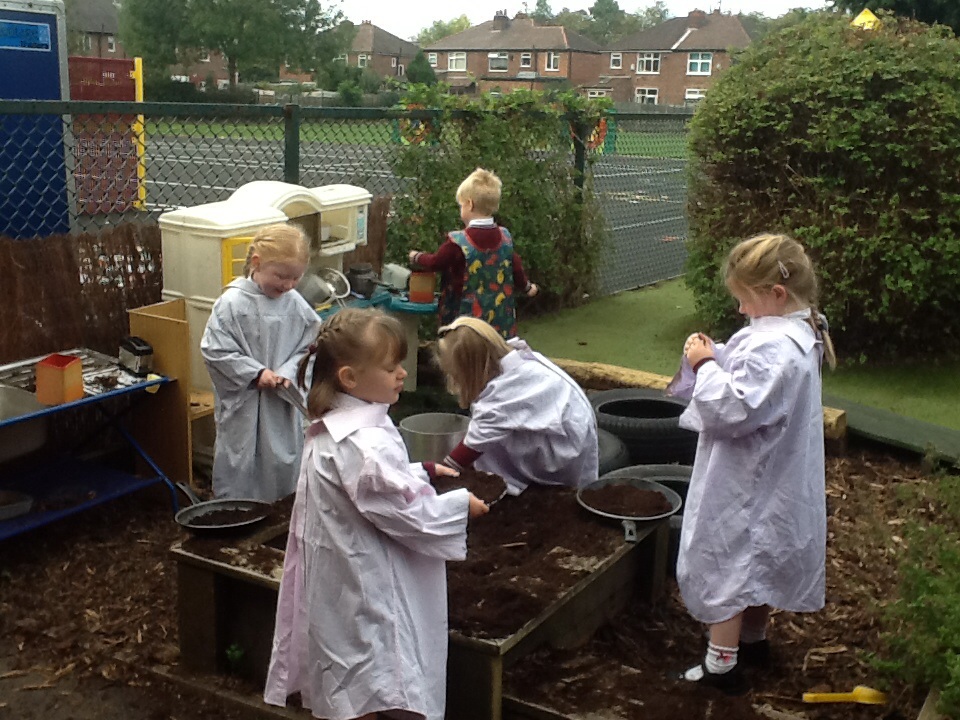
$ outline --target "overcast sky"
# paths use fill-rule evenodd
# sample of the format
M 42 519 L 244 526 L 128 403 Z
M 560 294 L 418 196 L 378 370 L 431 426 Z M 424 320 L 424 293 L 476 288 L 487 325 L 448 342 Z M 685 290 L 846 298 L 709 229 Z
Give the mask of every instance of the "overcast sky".
M 401 0 L 341 0 L 340 8 L 347 18 L 356 23 L 369 20 L 385 30 L 404 39 L 410 39 L 437 20 L 448 21 L 465 14 L 474 25 L 492 19 L 496 11 L 505 9 L 510 17 L 523 10 L 523 3 L 516 0 L 509 4 L 506 0 L 421 0 L 417 2 L 405 2 Z M 769 17 L 778 17 L 794 7 L 821 9 L 828 6 L 826 0 L 720 0 L 719 5 L 723 12 L 760 12 Z M 665 0 L 671 17 L 685 16 L 693 9 L 713 10 L 718 6 L 718 0 Z M 551 10 L 555 13 L 566 7 L 573 10 L 590 8 L 594 0 L 550 0 Z M 618 4 L 625 12 L 635 12 L 652 4 L 639 1 L 619 0 Z M 537 0 L 528 0 L 528 7 L 532 12 Z

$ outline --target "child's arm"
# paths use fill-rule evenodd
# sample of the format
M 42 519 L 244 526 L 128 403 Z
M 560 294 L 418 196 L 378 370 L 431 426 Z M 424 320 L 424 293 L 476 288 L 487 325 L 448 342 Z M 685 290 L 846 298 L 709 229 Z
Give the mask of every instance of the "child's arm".
M 753 433 L 763 427 L 773 425 L 784 420 L 789 410 L 785 389 L 785 369 L 797 364 L 784 354 L 785 345 L 775 342 L 765 342 L 737 352 L 734 357 L 728 358 L 728 368 L 723 368 L 716 362 L 708 360 L 699 366 L 691 400 L 681 419 L 681 425 L 687 429 L 735 438 Z M 794 382 L 800 382 L 802 378 L 794 378 Z
M 238 321 L 220 304 L 214 307 L 205 329 L 201 342 L 201 353 L 212 379 L 220 387 L 235 391 L 252 387 L 257 381 L 264 366 L 246 353 L 241 342 L 243 333 Z
M 519 254 L 514 251 L 512 262 L 514 283 L 515 289 L 529 297 L 534 297 L 539 291 L 539 287 L 535 284 L 530 282 L 523 268 L 522 260 Z
M 464 256 L 458 245 L 448 239 L 438 248 L 437 253 L 429 253 L 413 250 L 408 255 L 410 264 L 424 270 L 433 271 L 440 271 L 453 268 L 458 260 Z

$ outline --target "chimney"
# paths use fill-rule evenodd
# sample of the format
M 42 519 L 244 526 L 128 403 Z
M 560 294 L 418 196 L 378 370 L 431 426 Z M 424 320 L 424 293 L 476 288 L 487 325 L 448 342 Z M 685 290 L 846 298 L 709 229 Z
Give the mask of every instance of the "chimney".
M 497 31 L 501 31 L 506 29 L 509 23 L 509 19 L 505 10 L 501 11 L 496 11 L 493 21 L 493 30 Z
M 363 25 L 371 25 L 373 21 L 369 20 L 364 20 L 360 23 Z
M 688 26 L 691 28 L 703 28 L 707 23 L 707 16 L 705 12 L 701 10 L 692 10 L 688 16 Z

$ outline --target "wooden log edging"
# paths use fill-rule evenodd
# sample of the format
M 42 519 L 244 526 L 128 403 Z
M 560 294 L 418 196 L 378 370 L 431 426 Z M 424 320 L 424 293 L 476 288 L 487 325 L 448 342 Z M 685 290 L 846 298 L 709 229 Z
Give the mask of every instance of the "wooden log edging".
M 604 390 L 634 387 L 664 390 L 671 378 L 663 375 L 597 362 L 585 362 L 561 358 L 550 358 L 554 363 L 566 372 L 583 388 L 589 390 Z M 844 440 L 847 430 L 847 419 L 845 410 L 824 406 L 824 435 L 826 440 Z

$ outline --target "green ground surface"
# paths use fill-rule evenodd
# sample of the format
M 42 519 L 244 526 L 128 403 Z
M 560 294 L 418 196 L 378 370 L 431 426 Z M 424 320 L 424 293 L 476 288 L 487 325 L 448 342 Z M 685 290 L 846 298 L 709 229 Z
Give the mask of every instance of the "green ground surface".
M 579 308 L 521 322 L 520 333 L 537 350 L 549 356 L 608 363 L 668 375 L 677 371 L 682 344 L 690 332 L 700 329 L 694 310 L 693 298 L 681 279 L 600 299 Z M 906 364 L 894 367 L 843 367 L 833 372 L 825 371 L 824 387 L 825 393 L 960 431 L 960 360 L 935 366 L 928 364 Z
M 687 134 L 625 131 L 617 129 L 616 142 L 616 154 L 647 157 L 670 158 L 685 158 L 687 153 Z
M 229 121 L 189 122 L 157 120 L 148 120 L 146 130 L 147 137 L 166 136 L 251 140 L 284 141 L 284 128 L 281 119 L 257 121 Z M 301 122 L 300 136 L 302 142 L 318 142 L 336 144 L 386 145 L 394 142 L 392 121 L 337 120 L 305 120 Z

